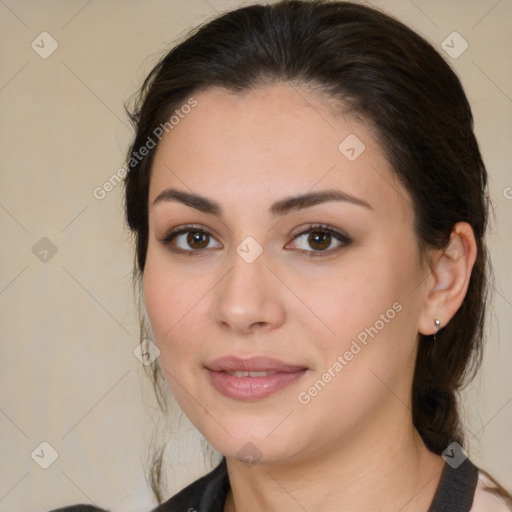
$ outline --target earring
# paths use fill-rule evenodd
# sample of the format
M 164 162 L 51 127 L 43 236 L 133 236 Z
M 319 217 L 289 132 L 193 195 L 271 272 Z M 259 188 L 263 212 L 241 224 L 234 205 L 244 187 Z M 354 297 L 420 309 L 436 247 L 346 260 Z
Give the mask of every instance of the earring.
M 434 335 L 433 339 L 436 340 L 437 332 L 438 334 L 441 324 L 441 323 L 439 319 L 435 319 L 434 322 L 436 330 L 435 334 Z

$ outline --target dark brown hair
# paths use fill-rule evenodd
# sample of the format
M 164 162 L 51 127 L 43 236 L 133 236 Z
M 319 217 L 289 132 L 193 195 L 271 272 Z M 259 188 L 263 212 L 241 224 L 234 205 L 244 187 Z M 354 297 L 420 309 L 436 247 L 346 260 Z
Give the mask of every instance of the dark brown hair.
M 354 113 L 373 126 L 397 177 L 410 195 L 414 206 L 416 235 L 421 249 L 446 247 L 455 222 L 468 222 L 474 230 L 478 253 L 465 300 L 451 321 L 439 332 L 435 344 L 430 336 L 420 335 L 412 393 L 412 413 L 414 425 L 431 451 L 440 455 L 452 441 L 465 444 L 458 408 L 458 392 L 474 375 L 480 364 L 489 269 L 484 237 L 488 216 L 487 174 L 474 133 L 471 109 L 459 79 L 438 52 L 424 39 L 394 18 L 370 7 L 347 2 L 283 1 L 272 5 L 252 5 L 226 13 L 194 31 L 163 58 L 147 77 L 131 110 L 131 118 L 137 131 L 127 159 L 133 164 L 125 180 L 126 218 L 136 242 L 135 278 L 140 279 L 144 271 L 148 238 L 148 194 L 153 151 L 135 163 L 133 156 L 154 134 L 155 129 L 168 121 L 171 115 L 193 95 L 214 85 L 237 93 L 272 82 L 284 82 L 316 88 L 327 98 L 337 100 L 346 112 Z M 162 457 L 161 451 L 154 468 L 152 485 L 157 497 L 161 477 Z M 157 363 L 152 374 L 155 384 L 162 381 Z

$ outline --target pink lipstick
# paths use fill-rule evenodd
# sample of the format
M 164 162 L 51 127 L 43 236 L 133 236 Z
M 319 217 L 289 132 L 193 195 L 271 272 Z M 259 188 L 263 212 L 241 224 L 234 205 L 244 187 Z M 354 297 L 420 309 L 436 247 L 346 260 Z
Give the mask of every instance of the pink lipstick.
M 245 359 L 232 356 L 217 359 L 206 365 L 212 383 L 216 390 L 225 396 L 233 399 L 249 401 L 265 398 L 291 384 L 301 378 L 308 369 L 303 366 L 290 364 L 272 358 L 257 356 Z

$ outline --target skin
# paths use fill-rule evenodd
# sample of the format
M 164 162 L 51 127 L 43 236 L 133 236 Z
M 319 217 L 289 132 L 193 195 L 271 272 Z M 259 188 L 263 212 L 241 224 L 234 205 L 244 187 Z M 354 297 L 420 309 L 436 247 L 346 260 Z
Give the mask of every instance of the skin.
M 428 510 L 445 462 L 426 448 L 412 423 L 410 398 L 418 333 L 433 334 L 436 317 L 444 327 L 463 301 L 476 253 L 473 231 L 465 222 L 456 225 L 447 251 L 431 251 L 428 260 L 421 259 L 413 224 L 413 207 L 409 195 L 396 179 L 370 127 L 351 117 L 337 113 L 319 93 L 276 83 L 239 94 L 212 88 L 195 95 L 199 105 L 164 137 L 156 152 L 150 183 L 148 254 L 143 279 L 144 299 L 167 382 L 183 411 L 214 448 L 227 457 L 231 488 L 225 510 L 262 511 L 411 511 Z M 222 396 L 211 384 L 204 364 L 224 355 L 264 355 L 309 368 L 301 379 L 265 399 L 246 402 Z M 397 302 L 402 308 L 307 405 L 296 398 L 320 378 L 363 330 L 373 325 Z M 287 197 L 334 188 L 366 202 L 368 207 L 344 201 L 331 201 L 273 216 L 269 212 L 270 205 Z M 222 216 L 201 212 L 176 200 L 153 202 L 168 187 L 211 198 L 223 208 Z M 317 222 L 344 232 L 353 241 L 345 245 L 331 238 L 324 253 L 308 243 L 308 235 L 295 237 Z M 186 234 L 166 245 L 161 241 L 172 228 L 194 224 L 211 234 L 205 250 L 186 244 Z M 355 161 L 349 161 L 337 147 L 349 134 L 355 134 L 367 147 Z M 252 264 L 241 258 L 235 248 L 249 235 L 264 249 Z M 238 452 L 250 441 L 257 449 L 257 464 L 246 464 Z M 171 251 L 176 246 L 196 253 L 189 255 Z

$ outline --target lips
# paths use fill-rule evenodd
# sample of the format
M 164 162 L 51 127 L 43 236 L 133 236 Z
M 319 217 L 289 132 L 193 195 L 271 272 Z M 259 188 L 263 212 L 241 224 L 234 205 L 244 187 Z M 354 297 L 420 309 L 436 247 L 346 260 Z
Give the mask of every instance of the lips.
M 236 400 L 255 400 L 267 397 L 295 382 L 302 377 L 307 370 L 304 366 L 291 364 L 272 358 L 257 356 L 245 359 L 229 356 L 217 359 L 205 365 L 214 388 L 223 395 Z
M 292 365 L 276 359 L 260 356 L 254 356 L 250 358 L 244 359 L 232 356 L 228 356 L 217 359 L 206 365 L 207 368 L 213 371 L 236 372 L 242 371 L 249 372 L 293 372 L 299 370 L 307 369 L 306 367 L 298 365 Z

